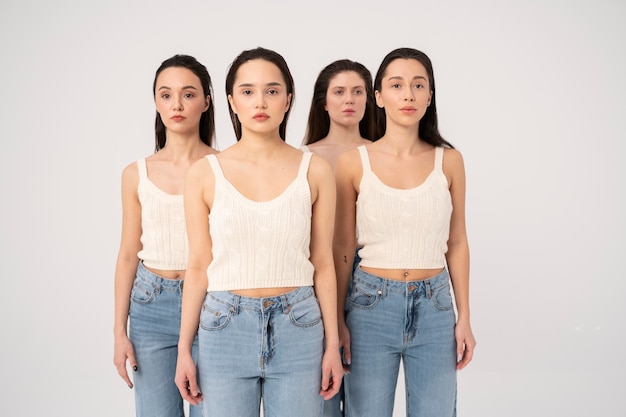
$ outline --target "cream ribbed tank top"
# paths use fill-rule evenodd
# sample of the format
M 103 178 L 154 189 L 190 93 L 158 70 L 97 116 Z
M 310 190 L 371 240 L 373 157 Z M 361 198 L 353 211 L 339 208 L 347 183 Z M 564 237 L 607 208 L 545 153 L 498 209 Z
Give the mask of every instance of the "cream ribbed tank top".
M 215 155 L 207 156 L 215 176 L 215 193 L 209 219 L 213 253 L 213 259 L 207 270 L 209 291 L 220 291 L 275 287 L 313 286 L 313 266 L 309 259 L 310 247 L 312 205 L 307 173 L 312 154 L 304 152 L 297 176 L 279 196 L 269 201 L 255 202 L 245 197 L 226 179 Z
M 139 173 L 138 196 L 141 206 L 141 218 L 142 232 L 141 237 L 142 249 L 138 252 L 138 256 L 147 267 L 163 270 L 183 270 L 187 269 L 188 251 L 188 244 L 183 203 L 183 195 L 175 195 L 169 194 L 160 189 L 148 178 L 145 158 L 141 158 L 137 163 Z
M 366 146 L 357 147 L 362 161 L 363 171 L 357 203 L 356 218 L 358 242 L 362 247 L 359 251 L 359 255 L 362 259 L 360 264 L 367 267 L 393 269 L 432 269 L 444 267 L 452 208 L 451 198 L 446 177 L 442 169 L 444 149 L 440 147 L 436 148 L 434 168 L 423 184 L 411 189 L 398 189 L 387 186 L 372 171 Z

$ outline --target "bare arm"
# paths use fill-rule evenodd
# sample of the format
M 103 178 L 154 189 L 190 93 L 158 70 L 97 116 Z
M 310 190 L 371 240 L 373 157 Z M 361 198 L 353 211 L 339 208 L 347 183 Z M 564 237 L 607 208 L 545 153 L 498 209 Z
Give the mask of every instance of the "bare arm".
M 340 338 L 340 345 L 343 349 L 344 359 L 347 364 L 351 364 L 350 339 L 349 331 L 346 325 L 344 309 L 352 271 L 352 267 L 356 246 L 356 202 L 358 194 L 358 183 L 362 174 L 362 170 L 358 151 L 354 150 L 342 154 L 338 160 L 335 171 L 335 177 L 337 188 L 337 198 L 335 222 L 335 230 L 333 242 L 333 251 L 338 290 L 337 302 L 338 322 Z
M 139 260 L 137 254 L 142 246 L 140 241 L 141 233 L 141 206 L 137 194 L 137 187 L 139 179 L 136 162 L 125 168 L 122 174 L 122 236 L 116 264 L 114 290 L 115 303 L 114 316 L 114 363 L 120 376 L 131 389 L 133 386 L 126 368 L 127 359 L 131 367 L 136 368 L 137 364 L 134 355 L 133 347 L 127 335 L 127 326 L 130 303 L 130 296 Z
M 336 190 L 331 166 L 320 157 L 313 156 L 309 170 L 308 176 L 312 197 L 312 218 L 310 252 L 310 259 L 314 267 L 314 286 L 316 295 L 320 304 L 325 334 L 325 351 L 322 366 L 322 385 L 320 393 L 325 399 L 329 399 L 338 392 L 343 374 L 339 352 L 339 343 L 336 308 L 337 300 L 336 280 L 333 260 L 332 245 L 335 212 Z
M 464 165 L 462 156 L 457 150 L 446 149 L 444 160 L 444 172 L 448 178 L 453 208 L 450 226 L 450 233 L 446 258 L 454 291 L 458 316 L 455 332 L 457 343 L 457 352 L 458 360 L 457 369 L 462 369 L 471 361 L 476 343 L 471 329 L 470 320 L 469 295 L 469 273 L 470 269 L 469 246 L 466 232 L 465 215 L 465 194 L 466 186 Z
M 182 300 L 182 311 L 181 324 L 178 348 L 178 357 L 175 381 L 183 398 L 192 404 L 196 405 L 203 399 L 198 388 L 195 364 L 192 357 L 192 345 L 198 330 L 201 308 L 205 298 L 208 286 L 207 268 L 212 260 L 212 245 L 209 228 L 208 217 L 212 203 L 214 184 L 214 177 L 207 160 L 203 158 L 192 165 L 187 173 L 185 181 L 184 201 L 186 224 L 189 243 L 189 254 L 188 265 L 185 276 L 185 283 Z

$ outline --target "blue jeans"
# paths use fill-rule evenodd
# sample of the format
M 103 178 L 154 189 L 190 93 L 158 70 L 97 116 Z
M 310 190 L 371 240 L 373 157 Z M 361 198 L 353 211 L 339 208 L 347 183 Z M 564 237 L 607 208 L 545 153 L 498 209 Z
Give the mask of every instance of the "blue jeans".
M 148 271 L 140 261 L 131 294 L 129 336 L 134 348 L 138 370 L 133 374 L 136 408 L 136 416 L 141 417 L 183 417 L 183 400 L 174 382 L 178 350 L 177 351 L 181 316 L 181 308 L 183 281 L 166 279 Z M 202 417 L 201 407 L 190 406 L 190 417 Z M 197 339 L 193 345 L 197 351 Z
M 227 291 L 208 292 L 201 311 L 199 335 L 198 370 L 200 389 L 204 397 L 203 408 L 205 416 L 226 416 L 249 417 L 260 415 L 260 403 L 263 398 L 263 413 L 265 417 L 283 417 L 288 416 L 317 417 L 321 415 L 323 399 L 319 394 L 321 383 L 321 364 L 323 352 L 323 326 L 320 308 L 312 287 L 302 287 L 283 295 L 266 298 L 252 298 L 239 296 Z
M 345 389 L 346 417 L 392 417 L 394 399 L 401 358 L 404 365 L 407 416 L 452 417 L 456 415 L 456 343 L 454 335 L 455 317 L 447 269 L 427 280 L 407 282 L 384 279 L 357 268 L 353 277 L 353 286 L 348 299 L 348 309 L 347 324 L 351 332 L 352 363 L 349 374 L 344 377 Z

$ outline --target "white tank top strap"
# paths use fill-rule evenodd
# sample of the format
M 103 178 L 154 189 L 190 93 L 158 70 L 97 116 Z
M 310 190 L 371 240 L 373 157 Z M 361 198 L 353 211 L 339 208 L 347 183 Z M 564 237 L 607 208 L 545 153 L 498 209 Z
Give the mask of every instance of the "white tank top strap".
M 442 171 L 443 162 L 444 148 L 445 147 L 438 147 L 436 148 L 435 161 L 435 171 Z
M 209 162 L 214 174 L 216 178 L 223 179 L 225 178 L 223 172 L 215 154 L 211 154 L 206 156 L 206 157 Z
M 358 149 L 361 159 L 363 171 L 363 176 L 368 175 L 371 173 L 371 168 L 368 153 L 366 148 L 365 145 L 361 145 L 356 149 Z
M 137 163 L 140 181 L 144 181 L 147 180 L 147 169 L 146 162 L 145 158 L 140 158 L 142 159 L 137 160 Z
M 300 151 L 301 150 L 304 152 L 311 152 L 308 147 L 307 145 L 303 145 L 300 147 Z
M 309 152 L 304 152 L 301 161 L 297 176 L 298 178 L 302 178 L 306 179 L 307 177 L 308 169 L 313 153 Z

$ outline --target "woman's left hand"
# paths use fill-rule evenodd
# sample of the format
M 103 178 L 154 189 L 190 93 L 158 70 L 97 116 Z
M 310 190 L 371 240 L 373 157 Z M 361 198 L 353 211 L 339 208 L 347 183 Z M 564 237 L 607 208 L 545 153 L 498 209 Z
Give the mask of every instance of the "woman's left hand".
M 338 393 L 342 382 L 343 374 L 343 368 L 340 356 L 339 349 L 327 349 L 324 354 L 322 362 L 322 377 L 320 395 L 323 396 L 324 400 L 328 400 Z
M 455 327 L 455 335 L 457 346 L 457 362 L 456 369 L 460 370 L 467 366 L 472 359 L 476 343 L 469 321 L 458 321 Z

